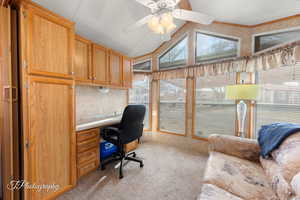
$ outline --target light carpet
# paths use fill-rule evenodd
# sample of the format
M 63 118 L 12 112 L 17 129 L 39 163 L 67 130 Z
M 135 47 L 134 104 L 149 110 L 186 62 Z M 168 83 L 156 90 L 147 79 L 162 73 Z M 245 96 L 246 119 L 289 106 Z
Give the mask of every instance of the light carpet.
M 77 187 L 57 199 L 62 200 L 195 200 L 201 191 L 202 180 L 207 159 L 207 155 L 189 148 L 179 148 L 174 145 L 170 145 L 166 143 L 160 143 L 150 137 L 146 138 L 136 151 L 138 157 L 144 160 L 144 168 L 140 168 L 138 163 L 132 162 L 127 162 L 123 168 L 124 178 L 120 180 L 118 177 L 118 169 L 114 169 L 116 164 L 109 165 L 104 171 L 98 170 L 87 175 L 79 180 Z M 179 136 L 163 136 L 167 140 L 171 140 Z M 175 139 L 180 139 L 180 137 Z

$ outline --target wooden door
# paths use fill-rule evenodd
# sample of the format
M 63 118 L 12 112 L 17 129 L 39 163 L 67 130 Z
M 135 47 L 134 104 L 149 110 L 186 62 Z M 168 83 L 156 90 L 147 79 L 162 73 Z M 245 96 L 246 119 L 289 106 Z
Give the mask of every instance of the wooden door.
M 123 86 L 127 88 L 131 88 L 132 86 L 132 63 L 131 59 L 128 58 L 124 56 L 123 59 Z
M 109 56 L 110 64 L 109 62 L 110 70 L 110 85 L 120 87 L 122 87 L 123 78 L 122 71 L 122 55 L 118 54 L 117 52 L 111 51 L 110 52 Z
M 15 155 L 14 148 L 14 143 L 17 138 L 18 133 L 16 129 L 15 122 L 18 122 L 15 118 L 15 114 L 17 105 L 17 89 L 12 76 L 13 69 L 11 57 L 13 48 L 10 48 L 11 44 L 11 11 L 9 7 L 7 8 L 0 6 L 0 34 L 1 32 L 0 41 L 0 108 L 0 174 L 0 183 L 1 187 L 0 194 L 0 199 L 10 200 L 13 199 L 17 199 L 16 194 L 14 191 L 8 189 L 8 184 L 13 180 L 19 180 L 14 170 L 14 167 L 19 167 L 14 159 Z M 17 145 L 15 151 L 18 151 Z
M 94 83 L 102 85 L 108 85 L 109 83 L 109 72 L 108 57 L 108 53 L 106 48 L 99 45 L 93 44 L 92 64 L 93 66 L 93 77 Z
M 51 199 L 75 186 L 76 182 L 76 137 L 74 125 L 74 90 L 73 81 L 60 79 L 36 77 L 32 76 L 29 79 L 28 98 L 27 117 L 28 131 L 25 131 L 25 147 L 26 151 L 25 162 L 25 180 L 30 183 L 34 183 L 40 185 L 55 185 L 49 191 L 45 190 L 38 191 L 34 190 L 25 190 L 25 199 L 36 200 Z
M 31 74 L 67 78 L 73 78 L 73 64 L 74 32 L 74 24 L 71 22 L 29 1 L 22 1 L 23 9 L 22 15 L 25 19 L 20 22 L 25 24 L 27 59 L 22 61 L 24 66 L 28 67 L 28 73 Z
M 77 35 L 76 37 L 75 44 L 75 50 L 74 65 L 74 69 L 75 77 L 76 81 L 83 82 L 91 82 L 92 80 L 92 76 L 91 57 L 91 42 Z

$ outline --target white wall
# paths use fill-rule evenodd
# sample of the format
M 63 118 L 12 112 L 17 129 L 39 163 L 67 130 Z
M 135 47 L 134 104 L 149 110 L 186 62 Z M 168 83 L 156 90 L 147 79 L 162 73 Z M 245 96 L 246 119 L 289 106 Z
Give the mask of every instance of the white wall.
M 83 121 L 87 121 L 96 118 L 100 118 L 112 116 L 114 112 L 121 113 L 124 109 L 127 104 L 127 90 L 109 89 L 109 93 L 102 93 L 99 89 L 99 87 L 85 86 L 76 86 L 76 120 L 77 124 Z

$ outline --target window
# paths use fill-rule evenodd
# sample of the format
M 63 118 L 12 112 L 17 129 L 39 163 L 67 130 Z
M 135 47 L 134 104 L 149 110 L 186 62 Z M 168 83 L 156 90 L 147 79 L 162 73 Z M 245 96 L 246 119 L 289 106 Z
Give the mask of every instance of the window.
M 173 79 L 171 80 L 160 80 L 160 93 L 159 116 L 159 130 L 164 131 L 185 135 L 185 112 L 186 90 L 186 79 Z
M 186 65 L 187 61 L 188 47 L 188 43 L 187 45 L 188 40 L 187 37 L 185 37 L 177 43 L 161 56 L 159 58 L 159 68 L 162 69 L 166 69 L 183 66 Z
M 140 104 L 145 105 L 146 109 L 145 119 L 144 124 L 144 128 L 146 129 L 150 129 L 151 127 L 149 118 L 150 114 L 149 116 L 150 95 L 150 81 L 148 77 L 143 78 L 145 79 L 138 79 L 133 81 L 133 85 L 132 89 L 129 90 L 129 104 Z
M 295 67 L 283 67 L 274 69 L 267 71 L 257 72 L 258 79 L 257 81 L 260 86 L 260 97 L 257 102 L 256 111 L 256 132 L 257 134 L 262 125 L 265 125 L 273 123 L 281 122 L 300 123 L 300 65 Z
M 286 31 L 284 31 L 276 33 L 260 35 L 259 36 L 255 36 L 254 40 L 255 44 L 254 51 L 255 53 L 275 46 L 289 42 L 300 40 L 300 29 L 296 30 Z
M 238 39 L 234 39 L 225 37 L 217 36 L 209 34 L 203 33 L 199 33 L 199 31 L 196 35 L 196 61 L 197 63 L 202 62 L 215 60 L 222 59 L 237 57 L 238 55 L 238 46 L 239 42 Z
M 148 72 L 151 71 L 151 60 L 147 60 L 147 61 L 137 63 L 133 65 L 133 70 L 136 71 L 144 71 Z
M 207 77 L 203 77 L 197 78 L 196 83 L 196 97 L 195 104 L 196 102 L 195 127 L 194 133 L 196 137 L 207 137 L 212 134 L 218 134 L 235 135 L 235 124 L 236 108 L 235 101 L 225 99 L 225 86 L 235 84 L 235 73 L 229 75 L 222 75 Z

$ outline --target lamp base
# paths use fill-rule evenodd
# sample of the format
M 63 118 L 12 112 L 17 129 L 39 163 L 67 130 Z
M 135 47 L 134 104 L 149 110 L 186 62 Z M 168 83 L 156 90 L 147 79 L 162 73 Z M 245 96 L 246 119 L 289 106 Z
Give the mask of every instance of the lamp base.
M 238 136 L 241 137 L 245 137 L 245 135 L 244 126 L 246 117 L 247 109 L 247 105 L 243 100 L 239 100 L 241 101 L 237 104 L 237 112 L 238 128 Z

